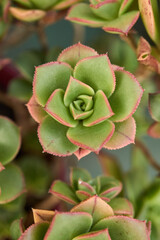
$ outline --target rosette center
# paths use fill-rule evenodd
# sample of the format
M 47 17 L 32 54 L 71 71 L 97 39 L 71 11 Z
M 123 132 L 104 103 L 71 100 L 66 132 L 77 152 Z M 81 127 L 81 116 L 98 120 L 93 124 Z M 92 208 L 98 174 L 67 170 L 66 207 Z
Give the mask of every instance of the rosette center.
M 84 95 L 79 95 L 76 100 L 72 101 L 69 106 L 70 110 L 70 111 L 72 115 L 75 120 L 79 119 L 80 120 L 88 118 L 93 112 L 93 108 L 92 110 L 93 104 L 93 100 L 92 96 Z

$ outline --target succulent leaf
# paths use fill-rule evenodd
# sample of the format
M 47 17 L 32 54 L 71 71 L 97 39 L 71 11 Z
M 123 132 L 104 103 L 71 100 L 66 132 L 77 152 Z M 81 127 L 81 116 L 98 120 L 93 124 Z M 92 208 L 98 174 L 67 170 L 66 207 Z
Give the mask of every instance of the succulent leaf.
M 155 121 L 160 122 L 160 107 L 159 109 L 160 103 L 160 92 L 156 92 L 158 93 L 153 93 L 151 94 L 150 92 L 149 97 L 149 110 L 152 117 Z

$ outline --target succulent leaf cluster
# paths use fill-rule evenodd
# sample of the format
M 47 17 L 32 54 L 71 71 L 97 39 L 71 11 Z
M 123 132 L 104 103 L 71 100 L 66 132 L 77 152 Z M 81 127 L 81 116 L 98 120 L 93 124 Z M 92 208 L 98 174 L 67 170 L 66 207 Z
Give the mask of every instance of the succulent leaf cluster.
M 93 49 L 78 43 L 64 50 L 59 56 L 56 62 L 52 62 L 36 67 L 33 83 L 33 95 L 28 104 L 28 108 L 32 117 L 39 123 L 38 133 L 39 139 L 44 151 L 55 155 L 66 156 L 73 154 L 80 158 L 86 155 L 91 151 L 98 153 L 102 147 L 110 149 L 117 149 L 134 142 L 135 134 L 135 122 L 132 116 L 136 109 L 140 101 L 143 91 L 139 83 L 132 74 L 117 66 L 111 65 L 110 61 L 107 54 L 100 55 Z
M 150 224 L 143 221 L 137 220 L 127 216 L 119 215 L 115 215 L 114 211 L 107 203 L 97 196 L 93 196 L 72 208 L 70 212 L 56 212 L 33 209 L 35 223 L 24 232 L 19 239 L 20 240 L 26 239 L 43 240 L 41 239 L 48 240 L 53 239 L 62 240 L 71 240 L 69 239 L 78 240 L 82 239 L 89 240 L 99 239 L 102 240 L 124 240 L 133 239 L 150 240 Z
M 121 192 L 122 188 L 122 186 L 121 182 L 114 178 L 105 176 L 100 176 L 96 178 L 92 179 L 88 171 L 84 169 L 78 168 L 72 168 L 70 172 L 70 186 L 66 183 L 59 180 L 54 181 L 50 189 L 50 193 L 54 194 L 57 197 L 65 201 L 75 205 L 79 202 L 89 198 L 95 195 L 99 196 L 102 199 L 107 202 L 108 202 L 115 197 Z
M 139 15 L 138 7 L 136 2 L 132 0 L 119 0 L 115 1 L 97 0 L 89 0 L 88 3 L 81 3 L 77 4 L 70 9 L 67 16 L 67 19 L 74 22 L 92 27 L 102 27 L 104 31 L 114 33 L 122 34 L 126 34 L 127 35 L 130 29 L 131 29 L 138 19 Z

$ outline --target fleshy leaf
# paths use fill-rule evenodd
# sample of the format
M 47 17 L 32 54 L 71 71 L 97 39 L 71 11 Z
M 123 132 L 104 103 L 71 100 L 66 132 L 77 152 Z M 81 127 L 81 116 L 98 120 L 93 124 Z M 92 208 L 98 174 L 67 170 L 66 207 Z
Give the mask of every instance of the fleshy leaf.
M 68 132 L 68 127 L 65 126 L 59 123 L 55 120 L 49 116 L 47 116 L 41 123 L 38 129 L 38 133 L 39 139 L 40 142 L 43 147 L 44 152 L 60 156 L 70 155 L 75 152 L 78 148 L 78 147 L 70 142 L 66 136 L 67 130 Z
M 89 127 L 99 123 L 105 120 L 113 115 L 115 113 L 113 113 L 109 103 L 108 100 L 103 92 L 103 91 L 100 90 L 96 92 L 94 99 L 94 111 L 92 115 L 83 121 L 83 125 L 87 127 Z
M 64 99 L 64 104 L 68 107 L 71 102 L 77 99 L 78 96 L 84 94 L 82 95 L 86 95 L 93 96 L 94 95 L 94 91 L 91 87 L 84 83 L 76 79 L 71 76 L 67 88 L 65 92 Z
M 49 226 L 49 223 L 45 222 L 41 222 L 36 224 L 35 224 L 29 227 L 22 235 L 19 239 L 20 240 L 43 240 L 46 232 Z
M 16 219 L 18 220 L 14 220 L 11 225 L 10 230 L 11 235 L 13 240 L 15 240 L 19 239 L 19 237 L 23 234 L 24 230 L 23 220 L 21 219 Z
M 36 209 L 32 209 L 33 213 L 34 223 L 38 223 L 46 221 L 48 222 L 52 222 L 50 221 L 52 220 L 54 215 L 55 215 L 55 212 L 54 211 L 42 210 Z
M 85 25 L 95 27 L 101 27 L 105 25 L 106 20 L 99 17 L 94 14 L 91 9 L 89 5 L 84 3 L 79 3 L 81 4 L 76 4 L 75 6 L 71 7 L 67 15 L 66 19 L 71 21 L 74 22 Z
M 104 230 L 97 231 L 95 232 L 91 232 L 77 237 L 72 240 L 111 240 L 110 235 L 109 237 L 108 229 L 104 229 Z
M 148 133 L 149 135 L 154 138 L 160 138 L 160 123 L 158 122 L 153 123 L 150 127 L 149 126 Z
M 116 87 L 115 91 L 109 99 L 110 104 L 114 114 L 111 118 L 112 121 L 119 122 L 126 120 L 128 118 L 133 115 L 133 114 L 136 110 L 140 102 L 143 92 L 143 90 L 139 83 L 134 76 L 130 73 L 126 71 L 120 69 L 114 73 L 116 73 Z
M 121 192 L 122 188 L 122 183 L 116 179 L 115 179 L 112 177 L 100 176 L 99 178 L 100 188 L 99 193 L 100 191 L 100 197 L 106 201 L 107 201 L 115 197 Z
M 122 0 L 121 6 L 119 10 L 119 15 L 121 15 L 125 13 L 129 8 L 131 4 L 132 4 L 134 0 Z
M 82 212 L 84 213 L 78 212 L 80 213 L 75 212 L 77 213 L 57 213 L 53 219 L 53 220 L 44 238 L 44 240 L 54 240 L 52 239 L 61 240 L 68 240 L 72 239 L 78 235 L 88 232 L 92 224 L 92 218 L 90 214 L 86 213 Z
M 65 62 L 72 66 L 74 68 L 77 63 L 78 62 L 82 59 L 87 57 L 94 56 L 98 55 L 98 54 L 95 50 L 80 43 L 78 43 L 74 45 L 70 47 L 69 47 L 62 51 L 63 52 L 59 55 L 58 60 L 58 61 L 63 62 Z
M 88 111 L 77 110 L 74 106 L 73 103 L 71 103 L 69 109 L 70 107 L 70 111 L 72 115 L 75 120 L 82 120 L 87 118 L 92 115 L 93 111 L 93 109 L 92 109 Z
M 46 112 L 50 115 L 56 120 L 62 124 L 69 127 L 75 127 L 77 125 L 77 121 L 75 121 L 71 115 L 70 111 L 69 110 L 64 104 L 63 100 L 64 96 L 64 90 L 60 89 L 56 89 L 49 98 L 46 104 L 45 108 Z
M 24 6 L 25 7 L 29 7 L 27 8 L 33 7 L 32 2 L 31 4 L 30 0 L 12 0 L 15 2 L 19 3 L 19 4 Z
M 85 191 L 81 190 L 77 190 L 76 193 L 76 195 L 80 201 L 83 201 L 93 196 L 89 193 Z
M 96 194 L 96 192 L 94 188 L 95 187 L 92 187 L 89 183 L 85 182 L 80 179 L 79 178 L 78 184 L 78 188 L 80 191 L 84 191 L 88 193 L 92 196 Z
M 45 106 L 46 103 L 53 91 L 59 88 L 65 90 L 68 84 L 72 71 L 71 67 L 67 63 L 59 62 L 52 62 L 36 67 L 34 79 L 33 84 L 33 88 L 34 96 L 36 100 L 40 105 Z
M 75 144 L 80 147 L 88 149 L 96 152 L 100 150 L 111 137 L 113 135 L 114 129 L 114 124 L 111 122 L 107 120 L 105 120 L 105 121 L 99 124 L 89 127 L 84 127 L 81 122 L 76 128 L 69 128 L 67 135 L 68 139 L 74 144 Z
M 95 1 L 94 0 L 90 1 L 94 4 L 90 4 L 91 9 L 95 15 L 96 14 L 99 17 L 103 19 L 109 20 L 108 21 L 113 19 L 117 17 L 118 15 L 118 13 L 121 1 L 120 0 L 116 1 L 102 1 L 95 4 L 94 3 Z
M 87 84 L 95 90 L 95 92 L 99 90 L 102 90 L 106 95 L 108 97 L 112 94 L 115 88 L 115 76 L 113 71 L 112 66 L 107 55 L 105 53 L 104 55 L 100 55 L 86 58 L 78 62 L 74 70 L 74 77 L 79 80 Z
M 130 239 L 133 240 L 137 239 L 144 240 L 150 240 L 149 235 L 147 227 L 145 221 L 142 221 L 138 220 L 123 216 L 113 216 L 101 220 L 94 226 L 92 230 L 98 230 L 108 228 L 109 233 L 111 237 L 111 239 L 116 240 L 126 240 Z
M 5 167 L 5 168 L 6 169 L 1 172 L 0 173 L 0 190 L 1 188 L 0 195 L 0 204 L 4 204 L 10 202 L 14 200 L 18 197 L 23 193 L 25 192 L 25 187 L 24 178 L 21 171 L 17 166 L 10 164 Z
M 56 2 L 57 4 L 57 0 L 44 0 L 46 1 L 42 0 L 30 0 L 34 5 L 35 6 L 40 9 L 47 10 L 47 9 L 52 7 Z
M 144 23 L 146 29 L 148 33 L 151 38 L 155 43 L 159 44 L 160 37 L 159 22 L 159 16 L 160 18 L 159 11 L 158 2 L 153 0 L 146 1 L 144 0 L 138 0 L 140 12 L 141 12 L 141 16 Z
M 139 11 L 130 11 L 120 16 L 114 20 L 106 22 L 104 25 L 103 30 L 107 32 L 114 33 L 123 34 L 127 35 L 129 31 L 133 26 L 135 24 L 139 17 Z
M 118 149 L 124 147 L 129 144 L 134 143 L 136 131 L 136 126 L 134 118 L 131 117 L 126 120 L 122 122 L 116 123 L 115 124 L 115 130 L 113 135 L 109 141 L 105 144 L 105 148 L 110 149 Z
M 152 117 L 155 121 L 160 122 L 160 92 L 156 92 L 158 93 L 150 93 L 149 96 L 149 110 Z
M 53 8 L 56 10 L 61 10 L 67 8 L 73 4 L 77 3 L 78 2 L 82 0 L 62 0 L 56 4 Z
M 112 199 L 109 203 L 109 204 L 112 208 L 115 214 L 118 215 L 127 215 L 131 217 L 133 217 L 133 207 L 131 203 L 131 201 L 130 203 L 127 199 L 123 198 L 116 198 Z
M 55 180 L 57 181 L 54 181 L 49 191 L 51 193 L 57 197 L 71 204 L 75 204 L 74 205 L 78 203 L 79 202 L 72 188 L 65 183 L 59 180 Z
M 27 22 L 31 22 L 36 21 L 44 17 L 46 13 L 45 12 L 45 11 L 34 9 L 29 10 L 27 9 L 18 8 L 14 7 L 10 7 L 10 11 L 13 16 L 19 20 Z
M 70 175 L 70 181 L 72 186 L 75 190 L 78 189 L 78 180 L 80 179 L 87 182 L 88 181 L 91 179 L 91 175 L 90 174 L 86 169 L 81 168 L 77 168 L 73 167 L 75 168 L 71 168 Z
M 12 161 L 17 154 L 19 150 L 21 142 L 20 133 L 20 129 L 9 119 L 5 117 L 1 116 L 0 117 L 0 162 L 4 165 Z
M 27 107 L 29 112 L 32 117 L 36 122 L 40 123 L 47 114 L 46 113 L 43 109 L 36 101 L 34 96 L 32 96 L 29 101 L 28 104 L 26 104 Z
M 82 202 L 76 206 L 71 209 L 71 212 L 87 212 L 92 215 L 93 219 L 93 224 L 95 224 L 102 219 L 106 217 L 113 216 L 114 214 L 112 209 L 107 203 L 97 196 L 94 196 Z

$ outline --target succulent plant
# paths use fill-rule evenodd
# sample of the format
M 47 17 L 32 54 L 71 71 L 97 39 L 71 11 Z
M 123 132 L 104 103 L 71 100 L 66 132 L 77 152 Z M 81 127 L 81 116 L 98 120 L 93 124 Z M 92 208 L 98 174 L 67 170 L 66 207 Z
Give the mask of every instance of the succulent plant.
M 78 240 L 82 239 L 87 240 L 92 240 L 96 239 L 105 240 L 136 240 L 134 239 L 149 240 L 150 238 L 150 225 L 144 221 L 137 220 L 130 217 L 125 216 L 121 215 L 115 215 L 114 210 L 105 202 L 97 196 L 94 196 L 82 202 L 78 205 L 72 208 L 70 212 L 57 212 L 38 210 L 33 210 L 35 224 L 28 228 L 21 236 L 19 240 L 29 239 L 40 240 L 44 239 L 45 240 L 55 239 L 58 240 L 71 240 L 69 239 Z
M 79 202 L 89 198 L 92 196 L 96 195 L 100 197 L 105 201 L 108 202 L 120 193 L 122 189 L 122 185 L 119 181 L 112 177 L 102 176 L 92 179 L 88 171 L 84 169 L 78 168 L 72 168 L 70 174 L 70 185 L 66 184 L 66 183 L 59 180 L 54 181 L 50 189 L 50 193 L 54 194 L 57 197 L 65 201 L 75 205 Z
M 139 15 L 138 7 L 133 5 L 136 5 L 135 1 L 131 0 L 119 0 L 115 1 L 97 0 L 89 0 L 90 4 L 88 3 L 81 3 L 77 4 L 70 9 L 67 16 L 67 19 L 74 22 L 85 25 L 93 27 L 101 27 L 107 32 L 122 34 L 126 34 L 127 35 L 130 29 L 131 29 L 138 19 Z
M 155 122 L 150 126 L 148 130 L 148 134 L 152 137 L 156 138 L 160 138 L 160 107 L 159 109 L 160 103 L 160 92 L 155 92 L 157 93 L 150 93 L 149 96 L 149 111 L 151 116 L 154 121 L 155 119 Z
M 139 83 L 132 74 L 120 67 L 111 65 L 107 54 L 100 55 L 93 49 L 78 43 L 64 50 L 59 56 L 57 62 L 52 62 L 36 67 L 33 83 L 33 95 L 27 105 L 30 113 L 35 120 L 39 123 L 38 132 L 39 140 L 45 152 L 56 155 L 63 156 L 67 156 L 74 153 L 79 159 L 92 151 L 97 153 L 104 147 L 110 149 L 117 149 L 134 142 L 135 134 L 135 122 L 132 116 L 136 109 L 140 101 L 143 91 Z
M 46 1 L 40 0 L 13 0 L 18 6 L 19 7 L 15 6 L 10 7 L 10 11 L 12 15 L 16 18 L 20 20 L 29 22 L 36 21 L 42 18 L 46 15 L 46 11 L 51 10 L 62 10 L 66 8 L 79 1 L 81 0 L 44 0 Z

